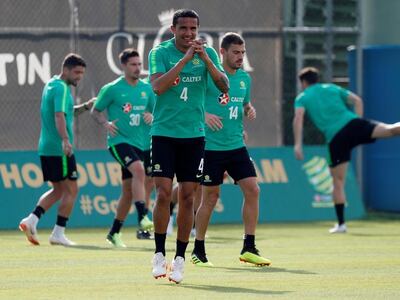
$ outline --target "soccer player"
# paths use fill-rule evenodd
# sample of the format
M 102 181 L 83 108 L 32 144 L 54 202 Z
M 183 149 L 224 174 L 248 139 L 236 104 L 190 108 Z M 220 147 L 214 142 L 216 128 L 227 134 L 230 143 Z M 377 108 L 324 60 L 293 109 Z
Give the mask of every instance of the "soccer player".
M 122 192 L 120 196 L 114 221 L 106 239 L 113 245 L 117 247 L 126 247 L 122 240 L 120 231 L 132 205 L 133 200 L 138 214 L 138 223 L 141 230 L 148 236 L 148 230 L 154 226 L 148 218 L 145 203 L 145 192 L 144 188 L 145 172 L 143 164 L 144 156 L 143 151 L 148 132 L 145 127 L 152 122 L 152 110 L 154 103 L 154 95 L 150 84 L 145 82 L 139 78 L 142 66 L 142 62 L 138 52 L 134 49 L 130 48 L 124 50 L 119 56 L 124 75 L 102 87 L 92 110 L 92 117 L 106 129 L 108 134 L 107 142 L 110 153 L 121 165 L 122 171 Z M 144 238 L 139 231 L 138 238 Z M 107 111 L 108 120 L 103 111 Z
M 311 120 L 324 135 L 328 144 L 329 152 L 329 162 L 330 170 L 333 180 L 333 192 L 332 194 L 338 222 L 334 227 L 329 230 L 330 233 L 345 233 L 347 229 L 344 216 L 344 209 L 346 201 L 345 190 L 345 182 L 346 174 L 351 155 L 351 150 L 355 147 L 361 144 L 373 143 L 377 138 L 386 138 L 400 135 L 400 123 L 390 124 L 372 121 L 362 118 L 363 114 L 363 103 L 361 98 L 355 94 L 334 84 L 326 84 L 319 83 L 319 72 L 316 68 L 310 67 L 303 68 L 298 76 L 304 91 L 298 95 L 295 101 L 295 113 L 293 121 L 293 129 L 295 142 L 294 151 L 295 157 L 300 160 L 304 159 L 302 147 L 303 126 L 304 114 L 307 112 Z
M 255 234 L 259 211 L 259 187 L 257 183 L 254 165 L 250 158 L 244 142 L 243 119 L 243 114 L 250 120 L 254 120 L 257 112 L 250 102 L 251 79 L 248 73 L 241 69 L 245 52 L 245 43 L 242 37 L 236 33 L 229 32 L 224 35 L 221 42 L 221 50 L 223 66 L 230 83 L 229 93 L 221 93 L 211 81 L 208 85 L 206 103 L 206 122 L 208 126 L 206 133 L 204 168 L 202 183 L 203 189 L 203 195 L 201 203 L 196 215 L 196 237 L 194 249 L 191 256 L 192 262 L 198 266 L 213 266 L 206 256 L 205 247 L 205 236 L 211 215 L 220 195 L 220 186 L 223 182 L 225 172 L 227 172 L 241 188 L 244 198 L 242 214 L 244 226 L 244 243 L 239 258 L 242 261 L 258 265 L 270 265 L 271 261 L 261 256 L 255 244 Z
M 170 213 L 170 205 L 172 190 L 172 181 L 175 174 L 179 185 L 179 207 L 177 217 L 177 224 L 178 228 L 176 246 L 176 253 L 173 260 L 169 280 L 178 283 L 183 279 L 183 273 L 185 254 L 193 221 L 193 198 L 202 175 L 204 147 L 204 106 L 207 78 L 211 77 L 218 88 L 223 92 L 228 92 L 229 84 L 220 64 L 216 51 L 197 38 L 199 23 L 199 16 L 194 10 L 179 10 L 174 13 L 171 29 L 174 38 L 163 42 L 151 50 L 149 54 L 149 62 L 150 78 L 153 89 L 156 94 L 156 102 L 154 110 L 154 119 L 151 131 L 152 139 L 152 170 L 157 192 L 157 198 L 153 213 L 156 246 L 152 273 L 155 278 L 165 277 L 167 272 L 166 268 L 165 249 L 166 232 Z
M 74 106 L 74 102 L 69 85 L 76 86 L 83 76 L 86 68 L 86 63 L 79 55 L 71 53 L 66 56 L 62 64 L 61 74 L 55 76 L 45 85 L 42 96 L 41 107 L 41 129 L 38 148 L 44 180 L 50 182 L 53 187 L 41 196 L 33 212 L 27 217 L 21 220 L 19 226 L 20 230 L 26 234 L 28 241 L 35 245 L 39 245 L 39 241 L 36 228 L 39 220 L 44 213 L 60 200 L 60 204 L 58 210 L 57 220 L 49 239 L 50 244 L 70 246 L 76 244 L 65 236 L 65 228 L 73 207 L 78 192 L 76 163 L 73 151 L 73 124 L 74 116 L 82 112 L 90 109 L 93 104 L 93 99 L 81 105 Z

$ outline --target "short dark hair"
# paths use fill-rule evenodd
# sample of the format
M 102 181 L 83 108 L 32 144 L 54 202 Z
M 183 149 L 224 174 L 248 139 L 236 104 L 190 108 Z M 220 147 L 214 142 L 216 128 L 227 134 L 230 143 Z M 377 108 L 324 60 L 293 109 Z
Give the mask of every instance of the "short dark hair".
M 77 66 L 81 66 L 86 68 L 86 63 L 83 58 L 79 55 L 74 53 L 69 53 L 64 59 L 62 65 L 63 69 L 65 67 L 69 69 L 71 69 Z
M 241 35 L 238 34 L 233 32 L 227 32 L 223 37 L 221 43 L 221 48 L 228 50 L 229 47 L 233 44 L 238 45 L 242 45 L 245 43 L 244 40 Z
M 314 84 L 318 82 L 319 80 L 319 71 L 317 68 L 313 67 L 304 67 L 299 73 L 298 77 L 300 81 L 305 81 L 309 84 Z
M 126 64 L 128 62 L 129 58 L 134 57 L 138 57 L 140 56 L 137 50 L 133 48 L 126 48 L 128 49 L 124 49 L 119 55 L 120 63 L 122 64 Z
M 181 18 L 196 18 L 197 20 L 197 25 L 199 25 L 199 15 L 193 10 L 185 9 L 181 9 L 174 12 L 173 19 L 172 25 L 174 26 L 178 23 L 178 19 Z

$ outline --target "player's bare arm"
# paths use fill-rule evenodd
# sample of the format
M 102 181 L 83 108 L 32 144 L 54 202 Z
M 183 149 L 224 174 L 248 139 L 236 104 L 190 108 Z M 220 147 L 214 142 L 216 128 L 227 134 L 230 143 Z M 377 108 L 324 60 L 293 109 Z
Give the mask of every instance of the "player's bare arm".
M 97 98 L 95 97 L 81 104 L 77 105 L 74 106 L 74 116 L 77 116 L 83 113 L 92 109 L 93 105 Z
M 354 106 L 354 110 L 356 114 L 360 117 L 363 117 L 363 102 L 361 98 L 357 95 L 353 93 L 350 93 L 348 96 L 347 100 L 350 105 Z
M 204 42 L 200 39 L 193 41 L 193 45 L 195 48 L 195 52 L 204 62 L 214 82 L 217 87 L 221 92 L 226 93 L 229 91 L 229 81 L 227 77 L 224 73 L 217 69 L 213 62 L 209 57 L 204 47 Z
M 119 120 L 108 121 L 106 117 L 103 112 L 101 112 L 94 107 L 93 107 L 91 111 L 91 114 L 94 119 L 97 123 L 101 125 L 109 132 L 111 136 L 116 136 L 118 133 L 118 127 L 116 126 L 116 122 Z
M 67 131 L 66 125 L 66 121 L 64 112 L 56 112 L 55 115 L 55 121 L 57 130 L 62 140 L 62 146 L 64 154 L 68 156 L 72 155 L 72 144 L 70 143 Z
M 304 108 L 297 108 L 296 107 L 295 114 L 293 121 L 293 131 L 295 144 L 294 149 L 296 159 L 301 160 L 305 159 L 304 158 L 302 147 L 303 131 L 304 114 L 305 112 Z
M 189 47 L 184 56 L 180 61 L 166 73 L 157 73 L 152 75 L 150 79 L 153 90 L 155 94 L 160 95 L 167 91 L 173 84 L 186 64 L 193 58 L 195 52 L 194 51 L 195 48 L 192 46 Z
M 256 118 L 256 109 L 249 103 L 244 106 L 244 113 L 246 117 L 250 120 L 255 120 Z

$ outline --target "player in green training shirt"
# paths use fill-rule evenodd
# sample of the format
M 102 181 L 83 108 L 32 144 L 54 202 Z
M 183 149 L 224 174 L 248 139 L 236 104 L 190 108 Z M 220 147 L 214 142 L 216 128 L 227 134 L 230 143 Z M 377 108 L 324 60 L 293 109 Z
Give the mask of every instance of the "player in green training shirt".
M 271 261 L 261 256 L 255 246 L 255 233 L 259 211 L 259 189 L 255 169 L 244 143 L 243 132 L 243 114 L 251 120 L 256 119 L 256 111 L 250 102 L 251 79 L 248 73 L 241 69 L 245 52 L 245 42 L 239 34 L 230 32 L 224 35 L 221 42 L 221 51 L 224 69 L 228 77 L 230 85 L 229 93 L 221 93 L 210 80 L 208 84 L 206 104 L 206 138 L 204 168 L 202 181 L 203 189 L 203 195 L 201 203 L 196 215 L 196 236 L 194 249 L 191 258 L 192 262 L 198 266 L 214 266 L 208 261 L 205 250 L 205 236 L 211 215 L 220 195 L 220 186 L 223 182 L 225 170 L 232 177 L 242 190 L 244 198 L 243 212 L 244 232 L 244 244 L 240 256 L 240 260 L 258 265 L 270 265 Z
M 175 37 L 164 42 L 152 49 L 149 54 L 149 62 L 150 78 L 153 89 L 157 96 L 154 111 L 154 119 L 151 131 L 152 139 L 152 170 L 157 192 L 157 198 L 153 213 L 156 251 L 153 260 L 153 276 L 157 278 L 166 276 L 165 244 L 166 234 L 169 217 L 173 178 L 175 174 L 179 185 L 179 209 L 177 217 L 178 229 L 176 247 L 176 254 L 173 260 L 169 280 L 178 283 L 183 279 L 183 273 L 185 254 L 193 221 L 193 198 L 202 175 L 204 147 L 204 105 L 207 81 L 210 76 L 222 92 L 227 92 L 229 88 L 227 78 L 222 69 L 217 54 L 214 49 L 205 45 L 203 41 L 197 39 L 199 24 L 199 18 L 197 13 L 191 10 L 179 10 L 174 13 L 171 30 Z
M 76 161 L 73 152 L 73 124 L 74 116 L 86 110 L 89 110 L 93 104 L 93 100 L 80 105 L 74 106 L 74 101 L 70 89 L 70 85 L 76 86 L 83 76 L 86 68 L 86 63 L 78 54 L 70 54 L 65 57 L 62 66 L 62 71 L 60 75 L 55 76 L 45 85 L 42 96 L 41 107 L 41 129 L 38 150 L 40 158 L 44 181 L 48 181 L 52 184 L 52 189 L 41 196 L 34 211 L 27 217 L 22 220 L 19 225 L 20 230 L 24 231 L 29 241 L 35 245 L 39 245 L 36 226 L 43 213 L 51 208 L 60 199 L 56 224 L 49 239 L 50 244 L 59 244 L 69 246 L 76 244 L 65 236 L 65 227 L 73 208 L 74 202 L 78 193 Z
M 120 55 L 120 61 L 124 75 L 102 87 L 92 110 L 92 114 L 96 121 L 108 131 L 107 144 L 112 156 L 121 164 L 122 172 L 122 193 L 119 200 L 115 218 L 112 226 L 107 236 L 107 240 L 116 247 L 126 247 L 121 238 L 120 230 L 129 212 L 133 200 L 137 210 L 139 227 L 138 238 L 149 237 L 149 230 L 154 226 L 148 218 L 144 200 L 145 196 L 144 183 L 147 166 L 143 167 L 144 156 L 143 152 L 149 137 L 147 127 L 152 121 L 152 113 L 154 102 L 154 95 L 150 84 L 139 79 L 142 66 L 141 58 L 135 49 L 130 48 L 124 50 Z M 108 120 L 102 111 L 107 110 Z
M 351 155 L 351 150 L 355 147 L 361 144 L 373 143 L 377 138 L 386 138 L 400 135 L 400 123 L 388 124 L 363 119 L 363 103 L 361 98 L 353 93 L 338 86 L 333 84 L 326 84 L 319 83 L 319 72 L 316 68 L 308 67 L 302 70 L 299 75 L 299 79 L 304 90 L 297 97 L 295 101 L 295 114 L 293 122 L 293 129 L 295 141 L 294 151 L 296 159 L 303 160 L 302 142 L 304 113 L 307 113 L 315 125 L 324 135 L 328 144 L 330 172 L 333 179 L 333 192 L 332 194 L 338 223 L 328 232 L 333 233 L 345 233 L 347 229 L 344 218 L 344 207 L 346 202 L 345 191 L 345 182 L 346 174 Z

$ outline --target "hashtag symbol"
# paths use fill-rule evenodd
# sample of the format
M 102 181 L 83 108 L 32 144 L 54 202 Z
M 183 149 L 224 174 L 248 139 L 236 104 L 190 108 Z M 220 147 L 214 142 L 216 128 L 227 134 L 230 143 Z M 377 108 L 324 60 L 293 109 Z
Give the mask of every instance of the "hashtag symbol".
M 92 212 L 93 207 L 92 206 L 92 202 L 89 197 L 88 195 L 82 195 L 81 198 L 80 203 L 80 207 L 84 215 L 90 215 Z

